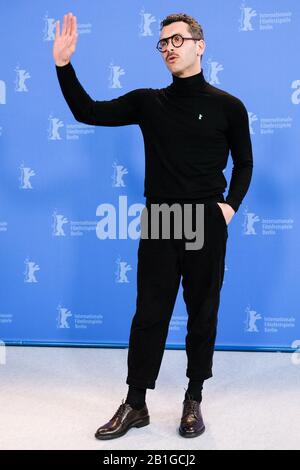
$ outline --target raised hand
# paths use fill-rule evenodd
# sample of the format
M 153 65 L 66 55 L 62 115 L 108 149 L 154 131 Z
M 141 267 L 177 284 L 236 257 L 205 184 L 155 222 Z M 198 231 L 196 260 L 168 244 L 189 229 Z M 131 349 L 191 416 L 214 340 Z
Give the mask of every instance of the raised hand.
M 75 52 L 78 35 L 77 30 L 77 21 L 76 17 L 71 12 L 64 15 L 63 20 L 62 31 L 60 35 L 60 23 L 58 19 L 56 22 L 56 30 L 54 43 L 53 48 L 53 57 L 56 65 L 61 66 L 66 65 L 70 60 L 71 55 Z

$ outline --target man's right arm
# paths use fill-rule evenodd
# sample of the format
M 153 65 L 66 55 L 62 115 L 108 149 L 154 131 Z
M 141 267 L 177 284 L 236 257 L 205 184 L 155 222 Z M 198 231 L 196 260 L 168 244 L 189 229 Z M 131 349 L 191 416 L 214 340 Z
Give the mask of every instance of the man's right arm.
M 125 94 L 111 100 L 105 100 L 101 101 L 93 100 L 87 93 L 82 86 L 77 77 L 71 62 L 69 62 L 65 65 L 59 66 L 55 64 L 57 75 L 61 89 L 63 95 L 75 119 L 80 122 L 87 124 L 103 126 L 120 126 L 134 124 L 139 124 L 139 98 L 142 92 L 142 89 L 133 90 Z

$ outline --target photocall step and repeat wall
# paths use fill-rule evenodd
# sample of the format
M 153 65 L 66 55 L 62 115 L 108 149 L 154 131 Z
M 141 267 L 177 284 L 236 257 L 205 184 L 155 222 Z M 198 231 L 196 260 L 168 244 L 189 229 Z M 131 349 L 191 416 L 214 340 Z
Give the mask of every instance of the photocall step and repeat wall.
M 222 285 L 216 348 L 291 351 L 300 347 L 299 253 L 300 167 L 299 133 L 300 117 L 300 59 L 299 52 L 300 2 L 296 0 L 260 0 L 238 1 L 232 0 L 152 2 L 146 1 L 64 1 L 40 2 L 18 1 L 0 3 L 1 22 L 0 117 L 0 291 L 0 341 L 4 344 L 72 345 L 127 347 L 131 322 L 136 307 L 137 271 L 137 253 L 140 236 L 140 215 L 145 206 L 144 187 L 145 156 L 142 133 L 138 125 L 110 127 L 87 125 L 75 120 L 61 93 L 52 54 L 56 21 L 69 11 L 76 15 L 79 33 L 76 51 L 71 60 L 80 83 L 94 100 L 111 100 L 137 88 L 160 88 L 170 85 L 172 78 L 155 46 L 159 38 L 160 21 L 170 13 L 185 12 L 195 17 L 203 27 L 206 47 L 202 62 L 205 78 L 209 83 L 238 97 L 247 107 L 253 149 L 254 167 L 250 188 L 239 209 L 229 224 L 224 281 Z M 165 347 L 184 348 L 186 332 L 187 313 L 180 285 Z M 230 153 L 225 175 L 229 187 L 233 165 Z

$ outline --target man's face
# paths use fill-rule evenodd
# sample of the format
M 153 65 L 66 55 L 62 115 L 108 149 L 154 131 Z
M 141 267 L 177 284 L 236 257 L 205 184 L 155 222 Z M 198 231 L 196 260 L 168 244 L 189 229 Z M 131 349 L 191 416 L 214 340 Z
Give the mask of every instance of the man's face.
M 171 73 L 179 74 L 187 70 L 192 70 L 197 67 L 200 61 L 200 55 L 203 53 L 205 46 L 204 40 L 197 40 L 196 42 L 192 40 L 184 40 L 183 44 L 179 47 L 173 46 L 170 38 L 165 52 L 161 52 L 163 59 Z M 163 27 L 160 33 L 159 39 L 167 38 L 175 34 L 179 34 L 183 37 L 192 37 L 192 34 L 188 30 L 188 24 L 182 21 L 179 21 Z M 171 58 L 173 54 L 175 57 Z

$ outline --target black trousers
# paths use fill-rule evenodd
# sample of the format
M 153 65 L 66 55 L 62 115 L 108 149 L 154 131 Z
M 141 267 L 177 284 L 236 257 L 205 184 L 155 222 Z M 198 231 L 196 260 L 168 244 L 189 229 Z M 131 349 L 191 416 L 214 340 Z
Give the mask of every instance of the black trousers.
M 185 340 L 187 363 L 186 375 L 188 378 L 205 380 L 213 376 L 212 371 L 214 347 L 217 330 L 217 318 L 224 273 L 226 246 L 228 235 L 227 223 L 220 207 L 215 200 L 203 203 L 204 211 L 204 244 L 200 250 L 187 250 L 185 244 L 187 240 L 184 235 L 179 240 L 174 237 L 174 219 L 171 218 L 171 239 L 163 239 L 160 232 L 158 239 L 148 238 L 140 238 L 138 250 L 136 311 L 133 317 L 130 332 L 127 363 L 128 367 L 127 384 L 154 390 L 164 352 L 169 326 L 181 280 L 182 277 L 183 296 L 188 314 L 187 333 Z M 150 208 L 151 203 L 147 201 L 149 229 L 151 229 Z M 194 228 L 196 204 L 199 200 L 192 203 L 193 223 Z M 224 202 L 224 198 L 219 198 L 218 202 Z

